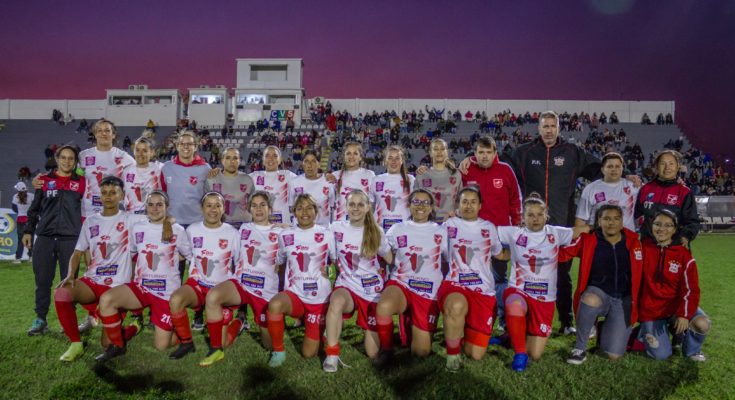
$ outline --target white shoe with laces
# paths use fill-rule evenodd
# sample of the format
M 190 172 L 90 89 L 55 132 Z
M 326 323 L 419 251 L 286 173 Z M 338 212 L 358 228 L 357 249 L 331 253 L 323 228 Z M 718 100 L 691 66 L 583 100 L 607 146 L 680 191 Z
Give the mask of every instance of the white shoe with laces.
M 337 371 L 340 365 L 346 368 L 350 368 L 350 366 L 346 364 L 341 360 L 339 356 L 331 355 L 326 357 L 323 363 L 323 370 L 329 373 L 333 373 Z
M 83 322 L 78 325 L 79 332 L 82 333 L 86 332 L 96 327 L 97 327 L 98 323 L 96 319 L 93 317 L 89 315 L 87 315 Z
M 691 360 L 697 362 L 704 362 L 706 361 L 706 357 L 703 353 L 700 352 L 689 356 L 690 361 Z

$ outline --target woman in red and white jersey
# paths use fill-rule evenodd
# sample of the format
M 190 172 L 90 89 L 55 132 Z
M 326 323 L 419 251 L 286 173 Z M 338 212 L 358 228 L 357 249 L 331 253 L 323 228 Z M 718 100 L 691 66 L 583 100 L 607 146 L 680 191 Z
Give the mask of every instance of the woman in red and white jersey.
M 240 250 L 240 242 L 238 231 L 229 224 L 224 223 L 225 216 L 224 209 L 224 198 L 219 192 L 208 192 L 202 198 L 200 202 L 204 220 L 200 222 L 189 225 L 186 231 L 192 251 L 187 281 L 171 295 L 170 300 L 171 318 L 174 329 L 181 343 L 177 349 L 169 355 L 171 359 L 178 359 L 195 350 L 186 308 L 199 309 L 205 306 L 206 294 L 217 285 L 232 278 L 232 273 L 234 266 L 238 259 Z M 228 312 L 225 318 L 228 323 L 232 315 Z
M 331 231 L 315 223 L 319 208 L 314 199 L 308 194 L 299 194 L 294 203 L 294 212 L 297 222 L 297 226 L 285 229 L 279 234 L 278 245 L 277 265 L 286 263 L 284 290 L 275 296 L 268 305 L 267 318 L 268 331 L 271 337 L 273 351 L 268 364 L 271 367 L 280 367 L 286 359 L 284 344 L 284 314 L 296 318 L 303 318 L 305 327 L 305 335 L 301 351 L 304 358 L 310 358 L 317 355 L 324 327 L 331 285 L 327 270 L 329 257 L 334 259 L 334 240 Z
M 335 171 L 327 178 L 335 181 L 335 197 L 334 216 L 333 221 L 339 221 L 347 219 L 346 199 L 348 194 L 354 189 L 359 189 L 367 193 L 370 198 L 374 198 L 371 190 L 375 176 L 373 171 L 361 167 L 363 157 L 361 144 L 356 142 L 349 142 L 344 145 L 342 157 L 343 161 L 342 167 L 340 171 Z
M 317 154 L 314 150 L 306 150 L 303 155 L 302 167 L 305 173 L 294 178 L 290 185 L 289 198 L 291 208 L 295 200 L 298 195 L 304 193 L 312 196 L 320 207 L 319 214 L 316 223 L 321 226 L 328 227 L 331 220 L 331 214 L 335 199 L 334 185 L 328 181 L 326 177 L 319 172 L 319 158 Z
M 277 223 L 285 223 L 287 224 L 291 222 L 291 215 L 289 209 L 289 190 L 292 180 L 297 176 L 289 170 L 279 169 L 282 162 L 281 152 L 277 146 L 269 146 L 265 148 L 263 155 L 263 163 L 265 170 L 252 172 L 249 174 L 254 183 L 256 191 L 267 191 L 273 198 L 272 222 Z
M 266 348 L 271 348 L 271 341 L 267 328 L 266 313 L 269 301 L 278 293 L 279 281 L 276 259 L 278 248 L 278 235 L 282 229 L 270 222 L 272 200 L 267 192 L 257 191 L 250 197 L 248 210 L 254 221 L 242 224 L 239 230 L 240 244 L 240 256 L 235 268 L 234 277 L 219 284 L 209 291 L 206 297 L 206 307 L 207 325 L 210 337 L 210 351 L 208 356 L 199 363 L 203 366 L 208 366 L 224 358 L 223 346 L 230 346 L 237 336 L 244 321 L 235 318 L 227 327 L 225 339 L 222 331 L 224 326 L 223 308 L 248 304 L 252 308 L 256 321 L 260 328 L 262 342 Z
M 459 217 L 450 217 L 443 225 L 447 231 L 450 260 L 448 273 L 439 290 L 438 296 L 444 319 L 444 331 L 447 353 L 446 367 L 450 372 L 460 369 L 462 359 L 460 354 L 461 342 L 464 337 L 464 353 L 473 359 L 478 360 L 484 357 L 491 336 L 495 313 L 496 298 L 495 283 L 491 267 L 491 257 L 499 257 L 502 252 L 496 226 L 490 222 L 478 217 L 483 200 L 480 192 L 475 186 L 462 189 L 459 193 L 458 202 Z
M 408 174 L 404 159 L 404 153 L 401 147 L 393 145 L 386 148 L 384 156 L 384 163 L 387 169 L 386 173 L 379 175 L 375 178 L 373 187 L 375 199 L 375 213 L 378 224 L 385 232 L 394 224 L 406 221 L 410 217 L 410 213 L 408 203 L 408 197 L 414 184 L 415 178 Z
M 184 228 L 178 224 L 171 224 L 166 221 L 167 216 L 168 198 L 164 192 L 157 190 L 148 193 L 145 203 L 147 220 L 134 224 L 132 229 L 130 251 L 135 261 L 134 277 L 132 282 L 114 287 L 103 294 L 99 302 L 99 314 L 106 333 L 112 344 L 98 357 L 98 361 L 105 361 L 126 353 L 126 343 L 121 323 L 123 318 L 122 310 L 139 310 L 150 307 L 151 313 L 151 321 L 155 327 L 154 346 L 158 351 L 163 351 L 175 344 L 169 304 L 170 295 L 181 286 L 181 280 L 178 267 L 180 257 L 191 257 L 191 248 Z
M 384 285 L 380 263 L 377 256 L 381 257 L 388 263 L 392 262 L 392 254 L 384 234 L 376 223 L 371 211 L 369 199 L 366 193 L 361 190 L 354 190 L 347 196 L 347 206 L 349 221 L 335 221 L 330 228 L 334 236 L 336 259 L 339 270 L 334 289 L 330 297 L 330 302 L 326 322 L 326 357 L 323 363 L 324 372 L 336 372 L 340 363 L 340 350 L 339 339 L 342 329 L 343 317 L 358 313 L 357 325 L 364 330 L 364 345 L 368 357 L 374 358 L 378 355 L 379 345 L 375 315 L 377 304 Z
M 125 168 L 122 173 L 122 179 L 126 182 L 125 193 L 125 208 L 128 213 L 138 216 L 135 221 L 146 221 L 146 201 L 148 194 L 161 189 L 161 184 L 160 177 L 163 164 L 157 161 L 151 160 L 154 155 L 154 149 L 151 141 L 145 137 L 140 137 L 135 141 L 134 148 L 134 152 L 135 164 Z
M 411 350 L 413 354 L 421 357 L 426 356 L 431 352 L 432 333 L 435 331 L 439 312 L 437 293 L 444 276 L 442 267 L 448 259 L 446 229 L 434 222 L 434 198 L 428 191 L 420 189 L 412 192 L 409 197 L 411 219 L 391 227 L 386 235 L 391 248 L 394 252 L 394 268 L 379 301 L 376 314 L 376 319 L 381 351 L 376 361 L 377 366 L 383 366 L 392 357 L 393 314 L 404 314 L 411 322 Z
M 113 287 L 130 282 L 132 274 L 132 265 L 129 248 L 131 225 L 128 214 L 118 209 L 123 197 L 123 181 L 114 176 L 107 176 L 100 181 L 100 198 L 103 205 L 102 212 L 87 217 L 82 225 L 81 231 L 74 252 L 70 258 L 68 274 L 58 285 L 54 295 L 55 306 L 60 323 L 71 344 L 69 348 L 61 357 L 61 361 L 69 362 L 78 358 L 84 351 L 81 340 L 74 303 L 82 304 L 90 313 L 95 312 L 101 295 Z M 80 261 L 88 250 L 91 254 L 90 262 L 82 278 L 76 279 Z M 107 338 L 103 334 L 102 341 L 103 347 L 107 347 Z
M 526 369 L 529 356 L 534 359 L 540 358 L 551 333 L 557 287 L 557 272 L 559 248 L 570 244 L 573 239 L 590 229 L 586 225 L 582 227 L 569 228 L 547 225 L 548 213 L 546 205 L 537 194 L 533 193 L 523 202 L 523 217 L 525 226 L 521 228 L 509 226 L 498 227 L 498 235 L 502 244 L 510 247 L 512 268 L 507 288 L 504 293 L 504 298 L 507 328 L 515 354 L 512 364 L 512 369 L 520 373 Z

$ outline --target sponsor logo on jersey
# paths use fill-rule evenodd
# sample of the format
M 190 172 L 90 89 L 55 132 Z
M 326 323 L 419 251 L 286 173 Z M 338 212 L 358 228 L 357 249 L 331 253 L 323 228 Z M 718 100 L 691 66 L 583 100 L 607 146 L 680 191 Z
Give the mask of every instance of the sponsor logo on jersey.
M 302 194 L 304 192 L 304 188 L 302 187 L 295 187 L 294 189 L 294 193 L 297 195 Z
M 546 296 L 548 293 L 548 283 L 544 282 L 526 282 L 525 281 L 523 291 L 531 295 L 538 296 Z
M 241 240 L 248 240 L 250 236 L 251 232 L 250 230 L 242 230 L 241 233 Z
M 97 276 L 114 276 L 117 274 L 118 266 L 117 264 L 113 264 L 109 265 L 105 265 L 97 267 L 96 272 L 95 270 Z
M 482 284 L 482 280 L 478 273 L 473 272 L 471 273 L 460 273 L 458 281 L 463 286 L 473 286 Z
M 166 290 L 166 279 L 149 279 L 143 278 L 141 284 L 146 289 L 153 291 L 157 291 L 162 292 Z
M 408 284 L 409 288 L 419 293 L 432 293 L 433 286 L 433 282 L 427 281 L 422 281 L 411 279 L 409 279 Z
M 563 166 L 565 161 L 565 158 L 561 156 L 558 156 L 553 158 L 555 166 Z
M 384 189 L 384 182 L 379 182 L 381 181 L 377 182 L 376 183 L 376 191 L 379 192 L 383 191 Z
M 288 235 L 283 235 L 283 238 L 284 246 L 289 246 L 294 245 L 294 235 L 292 234 L 286 234 Z
M 196 248 L 202 248 L 203 246 L 203 237 L 193 237 L 192 241 L 193 243 L 193 247 Z
M 493 179 L 493 184 L 494 188 L 499 189 L 503 187 L 503 180 L 498 178 L 494 178 L 496 179 Z
M 256 289 L 260 289 L 264 288 L 265 284 L 265 277 L 249 275 L 250 274 L 242 274 L 240 281 L 243 286 Z
M 336 241 L 341 243 L 343 240 L 343 233 L 341 232 L 336 232 L 334 233 Z
M 96 195 L 93 195 L 92 198 L 92 205 L 96 207 L 101 207 L 102 205 L 101 199 L 100 196 Z
M 457 236 L 458 229 L 456 227 L 448 226 L 447 227 L 448 237 L 452 239 L 455 239 Z
M 380 279 L 377 275 L 373 275 L 373 276 L 365 278 L 361 278 L 361 283 L 363 288 L 366 288 L 380 285 L 381 284 L 381 280 Z
M 315 233 L 314 235 L 314 239 L 317 243 L 321 243 L 322 242 L 324 238 L 324 234 L 322 233 Z
M 397 241 L 398 248 L 403 248 L 407 247 L 407 235 L 401 235 L 396 238 L 396 243 Z
M 604 202 L 606 199 L 605 193 L 603 192 L 599 192 L 594 194 L 594 198 L 596 203 Z
M 673 260 L 669 262 L 669 272 L 677 274 L 681 266 L 680 262 L 674 261 Z
M 220 183 L 213 183 L 212 186 L 212 190 L 217 192 L 221 192 L 222 190 L 222 184 Z
M 394 225 L 402 222 L 402 219 L 389 219 L 387 218 L 383 220 L 383 228 L 386 233 L 388 229 Z
M 676 205 L 678 200 L 678 196 L 673 194 L 668 194 L 666 200 L 668 205 Z
M 516 245 L 523 247 L 526 247 L 528 242 L 528 237 L 524 235 L 520 235 L 516 241 Z
M 85 162 L 85 166 L 95 165 L 95 160 L 96 160 L 94 156 L 86 156 L 85 159 L 84 164 Z
M 144 238 L 144 232 L 136 232 L 135 235 L 136 244 L 139 244 L 143 242 Z
M 133 183 L 135 179 L 135 174 L 131 173 L 127 173 L 129 174 L 126 174 L 126 182 Z
M 265 183 L 265 177 L 263 176 L 257 176 L 256 179 L 256 184 L 259 185 L 264 185 Z
M 47 181 L 47 188 L 50 190 L 55 190 L 56 188 L 56 182 L 54 181 Z
M 99 234 L 99 225 L 94 225 L 89 228 L 90 232 L 90 237 L 93 238 L 98 236 Z
M 303 285 L 303 289 L 305 292 L 312 291 L 318 291 L 318 283 L 314 282 L 304 282 Z
M 228 240 L 226 239 L 219 239 L 219 247 L 222 249 L 226 249 L 228 245 Z
M 432 179 L 422 179 L 422 186 L 427 187 L 431 187 L 432 185 Z
M 270 232 L 268 236 L 269 240 L 272 242 L 276 242 L 278 237 L 277 233 L 273 232 Z

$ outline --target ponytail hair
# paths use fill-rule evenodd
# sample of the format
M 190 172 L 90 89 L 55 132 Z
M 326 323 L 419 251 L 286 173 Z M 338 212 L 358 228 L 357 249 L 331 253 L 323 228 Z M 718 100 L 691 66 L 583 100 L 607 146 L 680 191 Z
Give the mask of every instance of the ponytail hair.
M 335 188 L 335 192 L 336 196 L 339 196 L 341 192 L 342 183 L 346 170 L 345 162 L 344 159 L 344 155 L 349 147 L 356 146 L 359 150 L 362 159 L 363 152 L 362 146 L 359 142 L 351 141 L 345 144 L 343 148 L 341 172 Z
M 409 177 L 405 162 L 405 155 L 403 150 L 401 146 L 395 145 L 390 145 L 385 149 L 384 156 L 384 163 L 387 163 L 388 155 L 391 152 L 397 152 L 400 154 L 401 158 L 400 174 L 403 182 L 403 190 L 404 194 L 408 194 L 411 190 Z
M 450 175 L 454 175 L 457 170 L 456 166 L 449 156 L 449 148 L 447 143 L 444 139 L 438 138 L 434 138 L 430 143 L 430 148 L 437 144 L 442 145 L 447 153 L 447 157 L 445 161 L 445 167 L 450 171 Z
M 361 196 L 368 207 L 363 220 L 363 236 L 361 246 L 361 257 L 368 259 L 371 259 L 376 256 L 380 245 L 382 235 L 382 231 L 375 220 L 373 214 L 369 209 L 369 196 L 359 188 L 351 191 L 347 198 L 354 196 Z
M 542 199 L 540 195 L 536 192 L 531 192 L 523 202 L 523 208 L 524 212 L 529 206 L 534 205 L 538 205 L 544 208 L 546 212 L 547 208 L 546 204 Z

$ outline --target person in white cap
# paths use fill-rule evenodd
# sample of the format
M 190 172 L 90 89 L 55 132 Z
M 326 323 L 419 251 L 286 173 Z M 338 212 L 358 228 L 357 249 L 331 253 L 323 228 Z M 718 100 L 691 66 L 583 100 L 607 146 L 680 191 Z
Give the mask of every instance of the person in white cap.
M 18 238 L 17 244 L 15 264 L 20 264 L 24 247 L 22 243 L 23 230 L 28 219 L 27 213 L 34 198 L 33 194 L 27 192 L 27 185 L 23 182 L 17 182 L 14 187 L 17 192 L 12 199 L 12 208 L 16 215 L 16 221 L 17 225 L 16 229 Z M 28 254 L 31 258 L 31 251 L 29 248 Z

